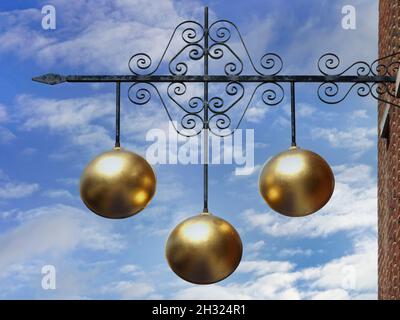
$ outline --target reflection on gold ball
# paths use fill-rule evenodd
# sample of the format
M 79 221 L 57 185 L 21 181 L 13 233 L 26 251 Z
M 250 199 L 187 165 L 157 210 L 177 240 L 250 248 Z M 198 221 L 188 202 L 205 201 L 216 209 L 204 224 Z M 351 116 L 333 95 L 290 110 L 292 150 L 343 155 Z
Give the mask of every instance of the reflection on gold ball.
M 290 149 L 277 155 L 270 160 L 263 168 L 259 178 L 259 189 L 261 194 L 264 199 L 272 209 L 286 216 L 297 217 L 305 216 L 313 213 L 321 209 L 329 200 L 334 190 L 334 176 L 330 167 L 326 161 L 316 153 L 296 147 L 291 147 Z
M 89 209 L 95 213 L 103 217 L 116 219 L 129 217 L 143 210 L 149 203 L 155 193 L 156 185 L 156 179 L 154 171 L 148 162 L 142 157 L 134 153 L 118 148 L 112 150 L 101 154 L 91 161 L 85 169 L 81 177 L 80 184 L 80 192 L 82 200 Z
M 242 243 L 239 235 L 232 225 L 222 219 L 207 213 L 202 214 L 192 217 L 182 222 L 173 230 L 168 239 L 166 245 L 166 256 L 170 267 L 181 278 L 189 282 L 197 284 L 211 284 L 222 280 L 229 276 L 236 269 L 240 262 L 242 255 Z

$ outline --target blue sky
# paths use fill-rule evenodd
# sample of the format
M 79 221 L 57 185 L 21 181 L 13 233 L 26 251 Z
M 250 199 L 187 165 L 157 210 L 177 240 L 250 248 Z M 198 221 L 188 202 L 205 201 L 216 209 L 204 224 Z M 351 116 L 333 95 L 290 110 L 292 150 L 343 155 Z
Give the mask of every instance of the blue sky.
M 210 211 L 234 224 L 241 236 L 244 244 L 243 260 L 236 272 L 226 280 L 211 286 L 198 286 L 187 283 L 175 276 L 164 259 L 164 245 L 168 234 L 178 222 L 202 211 L 202 168 L 198 165 L 155 165 L 158 181 L 156 196 L 148 208 L 136 216 L 122 221 L 111 221 L 92 214 L 80 201 L 78 186 L 80 174 L 89 160 L 113 147 L 114 85 L 66 84 L 51 87 L 32 82 L 31 77 L 50 72 L 67 74 L 88 73 L 129 73 L 128 60 L 136 52 L 148 52 L 157 62 L 176 24 L 187 19 L 202 20 L 203 6 L 209 5 L 211 20 L 228 18 L 238 25 L 253 57 L 258 58 L 268 51 L 280 54 L 284 62 L 283 74 L 317 73 L 316 61 L 324 52 L 337 52 L 346 66 L 359 59 L 373 61 L 377 56 L 377 0 L 318 1 L 314 0 L 284 1 L 280 0 L 222 1 L 119 0 L 115 1 L 53 0 L 57 15 L 57 30 L 43 30 L 41 8 L 47 1 L 2 1 L 0 5 L 0 195 L 0 298 L 165 299 L 199 299 L 203 298 L 244 299 L 377 299 L 376 190 L 376 101 L 351 95 L 345 102 L 335 106 L 325 105 L 317 100 L 315 85 L 299 85 L 297 90 L 298 126 L 298 144 L 323 156 L 334 169 L 336 180 L 335 194 L 329 204 L 313 216 L 297 219 L 282 217 L 270 210 L 258 194 L 257 180 L 260 167 L 268 159 L 290 145 L 289 109 L 287 100 L 277 107 L 264 106 L 258 99 L 248 111 L 242 127 L 255 130 L 255 171 L 248 176 L 236 176 L 234 164 L 210 165 Z M 149 129 L 168 127 L 168 118 L 156 98 L 147 106 L 133 106 L 127 99 L 127 85 L 122 85 L 122 146 L 144 155 L 149 144 L 145 138 Z M 341 7 L 349 4 L 355 6 L 357 14 L 357 30 L 344 30 L 341 26 Z M 41 267 L 55 265 L 57 290 L 42 290 Z

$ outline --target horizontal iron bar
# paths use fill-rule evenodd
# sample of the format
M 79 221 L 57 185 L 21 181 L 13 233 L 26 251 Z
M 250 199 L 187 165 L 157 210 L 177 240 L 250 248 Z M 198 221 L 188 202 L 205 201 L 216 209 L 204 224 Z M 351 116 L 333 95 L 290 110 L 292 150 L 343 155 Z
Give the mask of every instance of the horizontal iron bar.
M 69 75 L 48 74 L 32 78 L 31 80 L 52 85 L 67 82 L 88 83 L 105 82 L 155 82 L 153 83 L 188 82 L 246 82 L 295 82 L 318 83 L 326 82 L 357 83 L 396 83 L 396 77 L 388 76 L 367 76 L 345 75 L 336 76 L 314 75 L 272 75 L 268 76 L 264 75 L 207 75 L 185 75 L 181 76 L 177 75 Z

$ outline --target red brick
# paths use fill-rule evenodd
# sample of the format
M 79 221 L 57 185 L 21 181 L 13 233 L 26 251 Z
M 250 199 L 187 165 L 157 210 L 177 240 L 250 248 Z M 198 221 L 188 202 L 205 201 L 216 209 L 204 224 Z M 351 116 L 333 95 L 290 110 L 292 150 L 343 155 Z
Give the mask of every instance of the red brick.
M 378 299 L 400 299 L 400 219 L 400 203 L 399 199 L 400 183 L 400 162 L 399 155 L 400 151 L 398 147 L 400 143 L 400 110 L 392 106 L 389 113 L 390 120 L 389 127 L 389 139 L 379 139 L 378 144 L 378 254 L 378 280 L 379 284 L 378 295 Z M 400 3 L 396 0 L 380 0 L 379 7 L 379 53 L 380 57 L 389 55 L 400 50 Z M 378 110 L 378 121 L 380 122 L 383 111 L 386 105 L 380 102 Z

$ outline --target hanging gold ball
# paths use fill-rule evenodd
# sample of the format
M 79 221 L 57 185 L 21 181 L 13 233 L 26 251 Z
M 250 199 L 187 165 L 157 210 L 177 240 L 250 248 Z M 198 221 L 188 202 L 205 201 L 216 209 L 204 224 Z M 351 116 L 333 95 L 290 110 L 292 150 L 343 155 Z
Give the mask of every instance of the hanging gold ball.
M 269 162 L 264 165 L 259 178 L 259 189 L 262 196 L 269 206 L 274 210 L 284 215 L 292 217 L 299 217 L 311 214 L 321 209 L 330 199 L 334 190 L 335 181 L 333 173 L 327 162 L 320 156 L 313 152 L 296 147 L 292 147 L 288 150 L 283 152 L 272 158 Z
M 101 154 L 91 161 L 85 169 L 80 180 L 80 192 L 81 198 L 85 204 L 90 210 L 99 215 L 108 218 L 116 219 L 129 217 L 141 211 L 149 204 L 155 192 L 156 186 L 156 179 L 155 174 L 150 164 L 142 157 L 134 153 L 118 148 L 112 150 Z
M 235 229 L 231 224 L 224 220 L 208 213 L 202 213 L 202 214 L 192 217 L 182 222 L 173 230 L 168 239 L 166 245 L 166 257 L 170 267 L 181 278 L 189 282 L 197 284 L 210 284 L 218 282 L 224 279 L 234 272 L 240 262 L 242 255 L 242 243 L 239 235 Z

